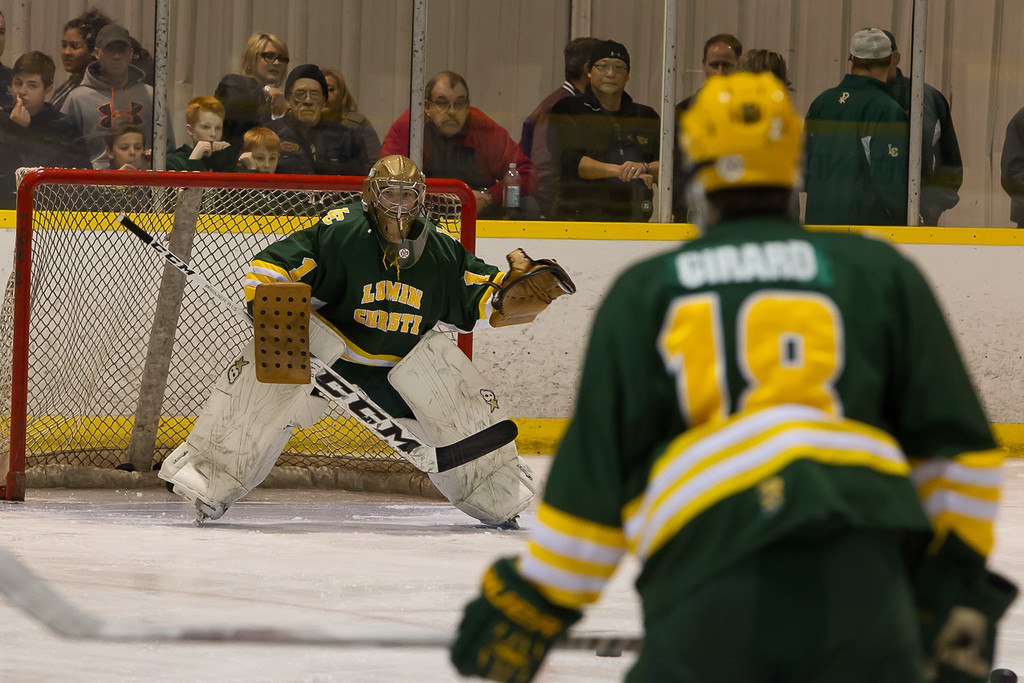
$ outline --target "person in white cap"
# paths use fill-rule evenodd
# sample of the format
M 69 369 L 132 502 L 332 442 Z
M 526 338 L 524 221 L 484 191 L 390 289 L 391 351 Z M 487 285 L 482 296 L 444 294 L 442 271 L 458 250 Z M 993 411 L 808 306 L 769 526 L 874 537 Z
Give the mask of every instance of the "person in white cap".
M 907 225 L 908 120 L 902 108 L 886 91 L 886 82 L 892 57 L 891 41 L 880 28 L 865 28 L 856 32 L 851 39 L 849 55 L 850 71 L 837 86 L 826 90 L 813 101 L 806 116 L 806 164 L 805 187 L 807 195 L 805 222 L 810 224 L 873 225 Z

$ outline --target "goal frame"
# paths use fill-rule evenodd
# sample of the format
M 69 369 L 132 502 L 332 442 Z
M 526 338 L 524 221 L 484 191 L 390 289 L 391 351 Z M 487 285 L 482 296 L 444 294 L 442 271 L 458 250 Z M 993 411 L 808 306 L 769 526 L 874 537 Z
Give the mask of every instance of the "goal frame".
M 365 177 L 166 171 L 136 171 L 41 168 L 27 173 L 20 183 L 17 194 L 17 214 L 13 270 L 15 282 L 13 319 L 9 453 L 9 463 L 7 475 L 0 483 L 0 500 L 24 501 L 26 490 L 26 456 L 31 275 L 32 227 L 35 188 L 44 185 L 68 184 L 116 186 L 188 187 L 205 188 L 231 187 L 282 190 L 360 191 Z M 446 179 L 426 179 L 428 191 L 453 195 L 458 198 L 462 208 L 460 220 L 460 240 L 465 248 L 473 254 L 476 249 L 476 199 L 471 189 L 462 181 Z M 472 334 L 459 334 L 458 345 L 470 358 L 472 351 Z

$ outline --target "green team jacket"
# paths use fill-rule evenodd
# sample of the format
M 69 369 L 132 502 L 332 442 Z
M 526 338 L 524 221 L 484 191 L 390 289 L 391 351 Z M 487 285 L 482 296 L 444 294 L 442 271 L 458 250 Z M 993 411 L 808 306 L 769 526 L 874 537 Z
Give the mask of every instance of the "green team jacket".
M 577 608 L 596 598 L 624 552 L 633 551 L 644 564 L 637 583 L 648 616 L 666 609 L 717 572 L 814 520 L 833 518 L 854 527 L 922 530 L 955 529 L 983 554 L 990 548 L 1000 461 L 989 426 L 940 309 L 919 270 L 887 243 L 852 234 L 810 232 L 792 221 L 772 218 L 725 223 L 712 227 L 707 235 L 631 267 L 615 282 L 596 315 L 580 382 L 575 414 L 555 457 L 528 551 L 520 560 L 520 571 L 556 603 Z M 962 496 L 981 496 L 969 510 L 947 509 L 946 489 Z
M 166 156 L 166 162 L 167 170 L 190 171 L 237 172 L 237 160 L 239 153 L 235 147 L 228 147 L 213 153 L 209 156 L 198 159 L 189 159 L 194 146 L 186 143 Z
M 902 108 L 886 90 L 884 83 L 872 77 L 848 74 L 837 87 L 826 90 L 813 101 L 805 118 L 806 154 L 805 188 L 807 195 L 805 219 L 807 224 L 876 225 L 906 225 L 909 124 Z
M 274 243 L 256 255 L 247 270 L 244 284 L 247 303 L 251 301 L 260 282 L 302 282 L 310 284 L 313 309 L 343 337 L 348 347 L 342 359 L 349 363 L 386 369 L 395 365 L 438 321 L 467 332 L 489 317 L 491 284 L 501 280 L 500 270 L 478 259 L 433 222 L 428 225 L 427 243 L 416 265 L 402 270 L 385 264 L 378 237 L 359 203 L 330 211 L 319 223 Z

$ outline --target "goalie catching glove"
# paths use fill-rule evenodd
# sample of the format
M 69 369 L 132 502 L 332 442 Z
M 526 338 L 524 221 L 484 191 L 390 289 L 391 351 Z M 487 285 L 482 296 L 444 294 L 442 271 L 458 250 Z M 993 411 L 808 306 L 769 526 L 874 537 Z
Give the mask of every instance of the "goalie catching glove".
M 580 611 L 553 604 L 532 584 L 519 574 L 513 558 L 502 558 L 488 569 L 483 577 L 481 594 L 467 605 L 450 653 L 451 661 L 463 676 L 475 675 L 497 681 L 511 681 L 526 683 L 533 678 L 553 643 L 583 615 Z
M 492 302 L 494 310 L 490 317 L 490 325 L 497 327 L 530 322 L 556 298 L 564 294 L 572 294 L 576 292 L 576 286 L 566 272 L 556 261 L 548 259 L 533 260 L 521 249 L 517 249 L 506 255 L 510 268 L 497 292 L 493 296 Z

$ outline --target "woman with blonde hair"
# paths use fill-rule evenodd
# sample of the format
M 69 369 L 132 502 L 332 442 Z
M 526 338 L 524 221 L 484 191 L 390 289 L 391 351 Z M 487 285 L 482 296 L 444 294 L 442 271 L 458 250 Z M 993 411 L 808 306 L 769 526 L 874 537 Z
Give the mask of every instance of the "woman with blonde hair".
M 358 112 L 355 100 L 348 88 L 343 75 L 335 69 L 321 68 L 326 80 L 328 91 L 328 97 L 324 104 L 321 115 L 321 119 L 355 129 L 362 139 L 370 159 L 378 158 L 380 147 L 380 139 L 372 124 L 365 115 Z
M 241 149 L 242 139 L 247 130 L 286 112 L 287 104 L 282 87 L 290 60 L 287 45 L 272 33 L 256 32 L 248 40 L 240 60 L 239 73 L 224 75 L 215 91 L 215 96 L 224 105 L 226 112 L 222 138 L 237 149 Z

